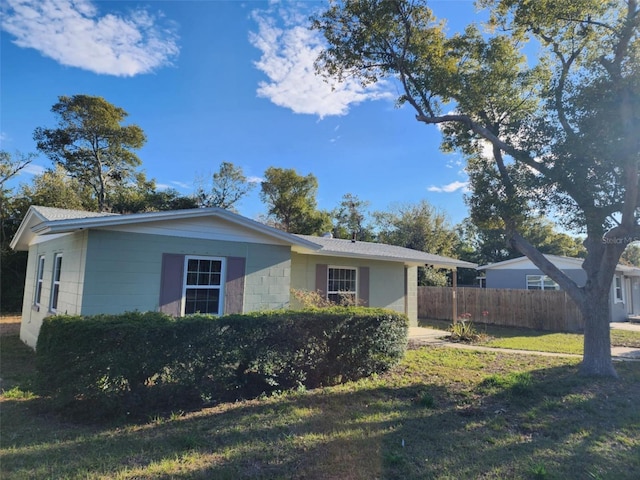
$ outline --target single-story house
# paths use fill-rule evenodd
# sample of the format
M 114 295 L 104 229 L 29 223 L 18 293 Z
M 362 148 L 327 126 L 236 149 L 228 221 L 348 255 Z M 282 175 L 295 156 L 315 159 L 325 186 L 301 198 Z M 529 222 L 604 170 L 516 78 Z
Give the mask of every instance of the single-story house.
M 478 267 L 477 270 L 485 272 L 484 285 L 489 288 L 544 290 L 560 290 L 559 285 L 546 275 L 525 256 Z M 640 268 L 618 264 L 610 291 L 610 303 L 611 321 L 626 321 L 628 317 L 640 314 Z M 583 259 L 551 255 L 544 256 L 580 286 L 586 284 L 586 273 L 582 268 Z
M 177 317 L 198 312 L 217 315 L 286 308 L 292 304 L 291 289 L 317 291 L 330 300 L 347 294 L 362 305 L 388 308 L 407 314 L 413 325 L 417 325 L 417 268 L 426 264 L 448 269 L 475 268 L 474 264 L 414 250 L 388 245 L 323 237 L 290 234 L 219 208 L 207 208 L 120 215 L 31 206 L 10 245 L 14 250 L 28 251 L 27 269 L 20 336 L 25 343 L 34 348 L 44 317 L 57 313 L 87 315 L 131 311 L 162 311 Z

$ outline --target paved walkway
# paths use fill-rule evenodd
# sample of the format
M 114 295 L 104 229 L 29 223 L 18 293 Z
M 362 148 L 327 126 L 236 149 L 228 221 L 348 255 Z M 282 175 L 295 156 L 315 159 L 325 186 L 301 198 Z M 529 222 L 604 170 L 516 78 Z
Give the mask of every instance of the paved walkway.
M 449 334 L 445 331 L 421 327 L 410 327 L 408 336 L 410 345 L 420 346 L 425 345 L 441 346 L 455 348 L 486 351 L 498 351 L 510 353 L 519 353 L 548 356 L 579 357 L 583 355 L 543 352 L 525 350 L 507 349 L 460 343 L 448 342 L 445 337 Z M 640 360 L 640 349 L 636 348 L 622 347 L 615 346 L 611 348 L 612 358 L 619 361 Z M 610 328 L 636 331 L 640 331 L 640 324 L 624 323 L 612 323 Z

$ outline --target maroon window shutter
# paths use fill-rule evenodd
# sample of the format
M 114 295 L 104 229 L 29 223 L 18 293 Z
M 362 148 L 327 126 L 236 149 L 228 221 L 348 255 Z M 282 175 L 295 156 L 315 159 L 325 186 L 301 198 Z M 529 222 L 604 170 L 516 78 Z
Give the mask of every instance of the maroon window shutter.
M 316 264 L 316 285 L 315 287 L 317 292 L 325 299 L 327 294 L 328 270 L 328 265 L 324 264 Z
M 161 278 L 159 310 L 164 313 L 176 317 L 181 315 L 181 310 L 183 283 L 184 255 L 178 254 L 169 254 L 165 253 L 162 257 Z
M 246 261 L 244 257 L 228 257 L 226 271 L 225 294 L 224 314 L 243 313 L 244 295 L 245 267 Z
M 359 279 L 358 280 L 358 295 L 359 305 L 367 307 L 369 306 L 369 267 L 359 267 L 358 272 Z

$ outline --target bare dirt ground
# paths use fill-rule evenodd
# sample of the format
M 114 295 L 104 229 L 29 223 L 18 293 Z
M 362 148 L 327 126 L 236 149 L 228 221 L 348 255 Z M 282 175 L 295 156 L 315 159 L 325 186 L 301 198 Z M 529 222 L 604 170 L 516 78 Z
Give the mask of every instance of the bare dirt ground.
M 21 317 L 18 315 L 11 315 L 7 316 L 0 316 L 0 336 L 18 335 L 20 331 L 20 327 Z

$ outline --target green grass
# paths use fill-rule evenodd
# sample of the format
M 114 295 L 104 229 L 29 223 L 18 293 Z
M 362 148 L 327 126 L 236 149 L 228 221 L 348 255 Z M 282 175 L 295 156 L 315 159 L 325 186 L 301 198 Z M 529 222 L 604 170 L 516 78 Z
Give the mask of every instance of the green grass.
M 584 338 L 582 334 L 562 333 L 516 328 L 478 324 L 474 324 L 476 331 L 487 336 L 485 340 L 475 344 L 491 347 L 544 352 L 573 354 L 582 355 Z M 635 347 L 640 348 L 640 332 L 611 329 L 611 346 Z M 449 328 L 450 322 L 434 320 L 422 320 L 421 326 L 445 330 Z
M 578 358 L 548 357 L 442 348 L 424 348 L 408 351 L 404 361 L 387 374 L 340 386 L 227 404 L 192 412 L 177 412 L 136 424 L 81 424 L 50 414 L 45 398 L 16 395 L 14 388 L 27 392 L 35 356 L 22 348 L 16 336 L 0 337 L 2 356 L 0 377 L 10 379 L 12 392 L 0 397 L 2 430 L 0 453 L 3 479 L 47 478 L 82 479 L 405 479 L 566 479 L 577 478 L 636 479 L 640 470 L 640 362 L 618 363 L 619 380 L 585 379 L 577 376 Z

